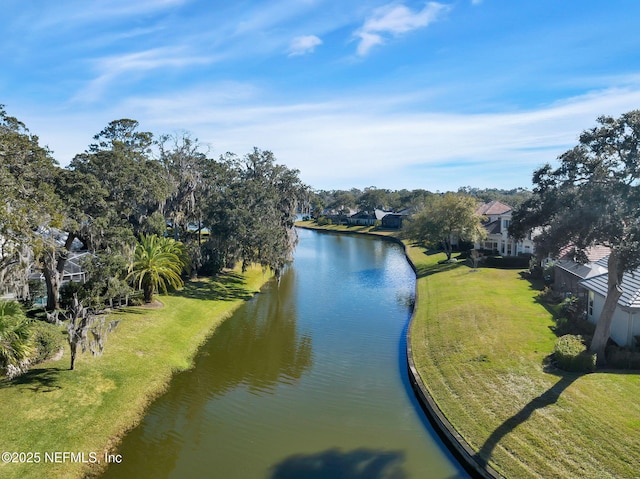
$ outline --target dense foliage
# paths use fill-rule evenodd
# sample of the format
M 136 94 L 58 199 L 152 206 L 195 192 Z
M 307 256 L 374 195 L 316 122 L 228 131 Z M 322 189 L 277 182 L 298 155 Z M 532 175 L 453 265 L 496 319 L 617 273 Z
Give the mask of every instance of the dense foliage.
M 150 301 L 154 292 L 181 285 L 185 274 L 213 273 L 236 264 L 258 263 L 278 275 L 290 259 L 296 240 L 293 224 L 301 202 L 309 199 L 309 190 L 300 180 L 296 171 L 277 164 L 273 153 L 256 149 L 241 158 L 230 153 L 215 160 L 206 154 L 197 140 L 186 134 L 155 138 L 150 132 L 140 131 L 138 121 L 127 119 L 113 121 L 95 136 L 85 152 L 77 154 L 66 169 L 59 167 L 52 154 L 18 119 L 9 116 L 0 105 L 0 184 L 3 194 L 0 204 L 0 294 L 9 294 L 32 305 L 38 274 L 46 285 L 46 307 L 53 319 L 74 316 L 72 308 L 88 308 L 87 317 L 106 306 L 127 303 L 139 288 L 145 301 Z M 11 341 L 6 340 L 4 365 L 21 361 L 20 344 L 11 352 Z M 3 325 L 21 331 L 13 319 Z M 75 274 L 74 282 L 68 282 L 70 274 Z
M 393 190 L 377 188 L 372 186 L 362 190 L 355 188 L 348 190 L 319 190 L 310 193 L 303 204 L 304 208 L 303 213 L 316 218 L 327 212 L 338 213 L 354 209 L 371 212 L 375 209 L 381 209 L 387 211 L 399 211 L 407 209 L 413 212 L 422 208 L 435 193 L 423 189 L 407 190 Z M 493 200 L 498 200 L 515 208 L 531 196 L 531 192 L 522 188 L 508 190 L 493 188 L 482 188 L 463 187 L 458 190 L 458 194 L 475 198 L 479 202 L 489 202 Z
M 484 238 L 486 232 L 482 225 L 483 216 L 476 214 L 477 200 L 464 194 L 447 193 L 443 195 L 432 195 L 426 202 L 412 217 L 408 223 L 403 229 L 404 234 L 409 238 L 431 247 L 441 247 L 447 255 L 447 260 L 451 259 L 453 244 L 458 241 L 468 241 L 473 242 Z
M 0 300 L 0 370 L 5 370 L 8 376 L 14 375 L 20 372 L 28 366 L 28 362 L 33 352 L 33 345 L 31 323 L 24 314 L 18 302 Z
M 152 301 L 154 291 L 160 290 L 166 293 L 169 288 L 179 288 L 183 286 L 183 282 L 180 276 L 185 265 L 181 257 L 185 257 L 183 244 L 170 238 L 153 235 L 142 235 L 135 249 L 134 260 L 129 269 L 128 279 L 139 289 L 143 291 L 143 299 L 147 304 Z
M 605 116 L 598 118 L 598 126 L 585 131 L 580 135 L 578 145 L 559 156 L 560 166 L 555 168 L 548 164 L 535 171 L 533 176 L 534 194 L 514 215 L 509 232 L 514 236 L 520 238 L 536 227 L 540 228 L 541 233 L 536 239 L 538 253 L 555 255 L 564 247 L 573 245 L 580 261 L 586 262 L 586 249 L 599 244 L 607 246 L 612 250 L 608 262 L 608 290 L 607 297 L 589 349 L 598 355 L 598 364 L 605 363 L 605 348 L 610 335 L 611 324 L 616 305 L 622 293 L 623 273 L 634 271 L 640 264 L 640 127 L 640 109 L 623 114 L 617 119 Z

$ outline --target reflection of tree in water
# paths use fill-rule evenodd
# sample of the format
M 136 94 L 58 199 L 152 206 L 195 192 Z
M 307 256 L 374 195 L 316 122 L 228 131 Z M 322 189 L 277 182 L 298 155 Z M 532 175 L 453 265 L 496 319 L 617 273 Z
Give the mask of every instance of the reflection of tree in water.
M 290 269 L 283 274 L 279 286 L 273 285 L 271 289 L 241 307 L 235 315 L 224 322 L 216 331 L 213 337 L 196 358 L 194 368 L 175 377 L 166 393 L 155 403 L 142 423 L 128 434 L 119 450 L 127 460 L 122 464 L 111 467 L 104 477 L 165 477 L 174 468 L 181 449 L 181 431 L 199 428 L 207 419 L 207 404 L 211 399 L 223 395 L 240 386 L 246 386 L 255 394 L 267 394 L 280 383 L 293 384 L 312 366 L 312 341 L 309 335 L 298 336 L 294 286 L 295 282 L 294 271 Z
M 402 465 L 404 454 L 398 451 L 388 451 L 364 449 L 359 449 L 348 452 L 343 452 L 337 449 L 331 449 L 316 454 L 308 455 L 297 455 L 289 457 L 274 467 L 270 479 L 403 479 L 407 477 Z
M 294 278 L 294 270 L 288 270 L 283 276 L 277 289 L 273 294 L 260 295 L 256 300 L 246 305 L 246 321 L 229 321 L 230 336 L 224 340 L 220 339 L 220 347 L 225 350 L 218 352 L 216 347 L 210 351 L 211 356 L 218 357 L 218 363 L 224 362 L 224 368 L 216 368 L 219 385 L 228 388 L 233 388 L 240 384 L 246 384 L 255 392 L 267 390 L 281 382 L 292 383 L 301 378 L 302 374 L 312 366 L 312 352 L 311 337 L 306 335 L 298 336 L 297 327 L 297 312 L 295 307 Z M 229 361 L 224 358 L 234 358 Z

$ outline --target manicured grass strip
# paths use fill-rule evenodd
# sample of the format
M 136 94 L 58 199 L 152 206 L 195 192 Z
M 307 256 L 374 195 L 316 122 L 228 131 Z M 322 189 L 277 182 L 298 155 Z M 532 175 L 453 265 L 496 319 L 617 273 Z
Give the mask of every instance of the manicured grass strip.
M 446 268 L 436 262 L 445 256 L 427 256 L 418 248 L 410 248 L 408 253 L 419 271 L 418 298 L 414 320 L 412 343 L 415 363 L 423 380 L 439 407 L 456 429 L 478 453 L 479 461 L 485 461 L 508 478 L 550 477 L 559 478 L 606 478 L 637 477 L 640 466 L 640 381 L 638 375 L 607 372 L 585 375 L 570 374 L 544 367 L 545 359 L 551 352 L 556 338 L 550 328 L 553 324 L 550 313 L 535 300 L 539 289 L 522 277 L 519 271 L 482 268 L 475 272 L 464 263 Z
M 310 221 L 300 221 L 296 222 L 296 226 L 309 229 L 314 229 L 324 231 L 350 233 L 360 233 L 373 234 L 381 236 L 392 236 L 397 234 L 397 230 L 390 230 L 380 229 L 373 226 L 343 225 L 330 225 L 318 226 L 314 221 L 308 220 Z
M 78 357 L 75 371 L 69 371 L 69 354 L 67 349 L 62 359 L 40 365 L 26 375 L 11 382 L 0 381 L 0 452 L 39 453 L 39 464 L 0 463 L 0 478 L 75 478 L 99 469 L 94 465 L 81 463 L 82 456 L 48 456 L 65 462 L 48 462 L 45 453 L 65 452 L 84 453 L 85 462 L 92 462 L 92 452 L 102 461 L 104 452 L 114 445 L 118 438 L 140 420 L 149 402 L 164 390 L 174 373 L 191 367 L 193 358 L 199 347 L 220 323 L 225 319 L 245 300 L 251 297 L 271 277 L 259 268 L 252 268 L 243 275 L 230 272 L 213 279 L 187 283 L 183 291 L 170 296 L 157 296 L 165 306 L 157 309 L 131 308 L 111 315 L 108 320 L 121 320 L 116 330 L 109 335 L 104 353 L 100 358 L 86 354 Z

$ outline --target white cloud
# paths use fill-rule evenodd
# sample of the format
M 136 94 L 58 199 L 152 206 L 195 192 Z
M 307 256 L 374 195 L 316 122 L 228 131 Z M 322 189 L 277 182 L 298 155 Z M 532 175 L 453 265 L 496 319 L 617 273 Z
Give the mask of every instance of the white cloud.
M 315 188 L 363 187 L 373 185 L 388 188 L 425 188 L 434 191 L 454 190 L 463 185 L 511 188 L 530 185 L 533 170 L 546 162 L 554 162 L 557 156 L 576 144 L 581 131 L 593 127 L 598 116 L 609 115 L 616 117 L 640 103 L 640 83 L 596 91 L 535 109 L 477 114 L 422 112 L 402 112 L 402 107 L 411 101 L 411 96 L 381 98 L 368 96 L 335 98 L 331 101 L 287 104 L 264 104 L 265 92 L 243 83 L 206 84 L 188 91 L 177 91 L 170 97 L 137 97 L 114 103 L 111 108 L 95 111 L 79 109 L 47 114 L 38 108 L 33 112 L 11 111 L 54 150 L 54 157 L 64 165 L 91 142 L 91 137 L 110 121 L 125 117 L 138 119 L 141 129 L 159 134 L 184 129 L 212 147 L 211 154 L 217 156 L 228 151 L 243 155 L 255 146 L 273 151 L 279 162 L 300 170 L 302 179 Z
M 79 92 L 74 96 L 73 101 L 97 101 L 108 87 L 119 78 L 128 75 L 140 74 L 161 68 L 183 68 L 188 66 L 209 64 L 215 60 L 210 57 L 190 55 L 181 48 L 168 47 L 152 49 L 144 51 L 100 58 L 94 61 L 94 69 L 97 73 L 96 77 L 92 80 Z
M 435 2 L 428 2 L 422 10 L 414 12 L 404 5 L 392 3 L 376 9 L 359 30 L 355 32 L 355 36 L 360 38 L 357 50 L 358 54 L 362 56 L 366 55 L 373 46 L 384 43 L 387 36 L 396 36 L 414 30 L 425 27 L 437 20 L 451 8 L 446 5 Z
M 383 44 L 384 41 L 381 35 L 367 32 L 361 32 L 357 34 L 360 37 L 360 41 L 358 45 L 357 50 L 358 55 L 363 56 L 367 54 L 371 48 L 377 45 Z
M 309 35 L 305 36 L 300 36 L 293 39 L 290 45 L 289 52 L 290 50 L 289 56 L 297 56 L 312 53 L 316 47 L 322 44 L 322 40 L 318 37 L 314 35 Z

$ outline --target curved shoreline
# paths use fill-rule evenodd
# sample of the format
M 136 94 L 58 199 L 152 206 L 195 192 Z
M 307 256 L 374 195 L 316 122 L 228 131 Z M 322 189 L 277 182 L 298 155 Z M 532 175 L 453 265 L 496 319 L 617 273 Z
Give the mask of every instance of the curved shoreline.
M 418 297 L 418 281 L 417 268 L 409 256 L 404 242 L 394 236 L 377 234 L 372 232 L 344 231 L 312 227 L 304 225 L 295 225 L 299 228 L 330 233 L 370 236 L 393 242 L 402 246 L 405 257 L 416 276 L 415 301 L 407 329 L 406 340 L 407 363 L 409 378 L 413 391 L 435 430 L 448 448 L 460 463 L 463 468 L 474 478 L 491 479 L 503 479 L 502 475 L 489 466 L 482 464 L 476 460 L 476 452 L 456 430 L 454 426 L 449 422 L 440 409 L 426 387 L 414 363 L 412 343 L 412 334 Z

